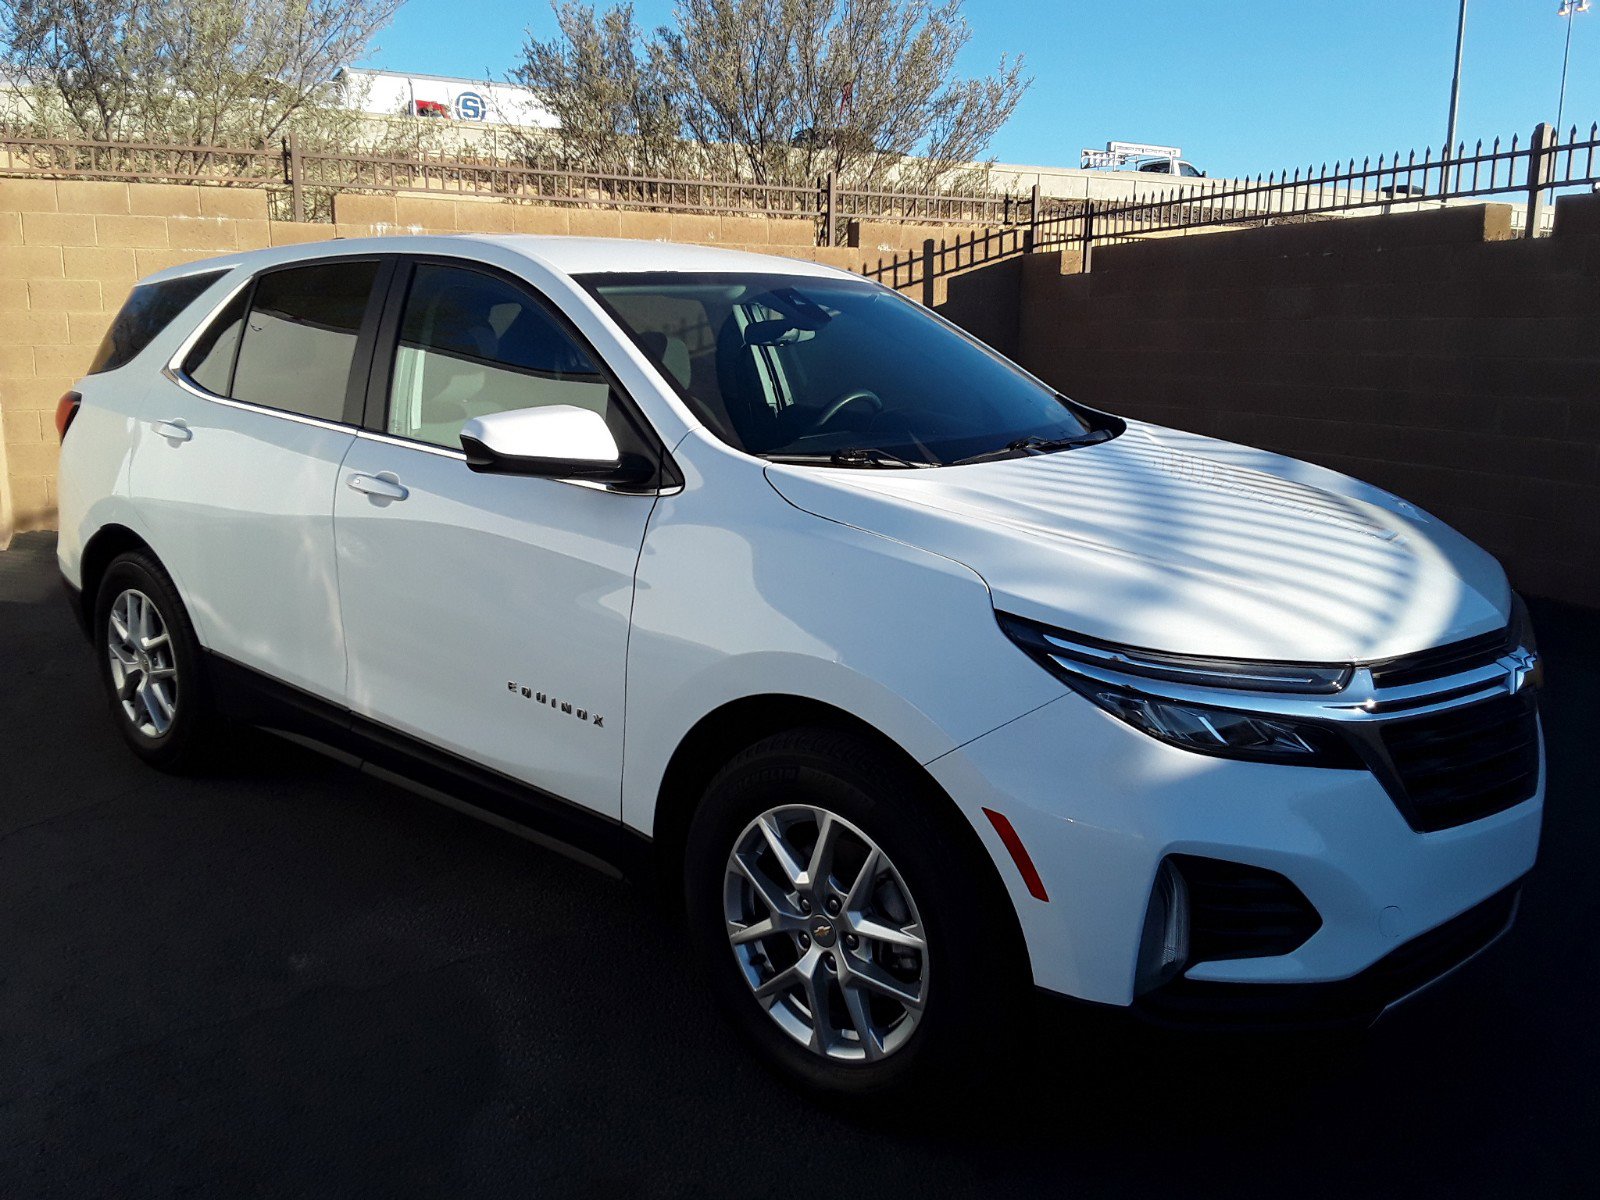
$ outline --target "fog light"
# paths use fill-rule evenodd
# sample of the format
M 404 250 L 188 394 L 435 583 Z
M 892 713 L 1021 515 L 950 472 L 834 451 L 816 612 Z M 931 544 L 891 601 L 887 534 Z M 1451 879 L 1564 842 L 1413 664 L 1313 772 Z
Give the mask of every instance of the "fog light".
M 1135 992 L 1141 994 L 1163 984 L 1181 973 L 1189 958 L 1190 938 L 1188 893 L 1183 877 L 1170 860 L 1165 860 L 1158 871 L 1147 910 L 1136 973 Z

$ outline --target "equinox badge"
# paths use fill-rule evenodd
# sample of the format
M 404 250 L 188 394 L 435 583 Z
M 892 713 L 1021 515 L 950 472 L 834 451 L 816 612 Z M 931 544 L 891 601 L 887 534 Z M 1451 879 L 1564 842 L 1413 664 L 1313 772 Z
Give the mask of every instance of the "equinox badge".
M 518 694 L 525 699 L 530 699 L 539 704 L 573 717 L 580 721 L 598 727 L 604 727 L 604 718 L 599 714 L 591 713 L 587 709 L 575 707 L 573 703 L 556 699 L 545 693 L 509 680 L 506 685 L 509 692 Z

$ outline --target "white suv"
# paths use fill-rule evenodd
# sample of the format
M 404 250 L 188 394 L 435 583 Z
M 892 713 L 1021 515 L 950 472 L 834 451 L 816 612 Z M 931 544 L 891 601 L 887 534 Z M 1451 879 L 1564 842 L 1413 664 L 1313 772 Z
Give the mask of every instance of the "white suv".
M 1363 1022 L 1475 955 L 1507 927 L 1537 848 L 1543 798 L 1536 659 L 1523 611 L 1494 560 L 1417 508 L 1351 478 L 1263 452 L 1115 417 L 1071 402 L 925 309 L 857 276 L 797 261 L 661 244 L 513 236 L 350 240 L 256 252 L 163 271 L 136 288 L 79 390 L 63 398 L 60 565 L 102 666 L 113 716 L 134 751 L 157 766 L 185 770 L 214 748 L 218 716 L 273 728 L 614 871 L 664 876 L 729 1016 L 770 1061 L 817 1089 L 873 1091 L 1023 1040 L 1010 1014 L 1029 988 L 1182 1023 Z

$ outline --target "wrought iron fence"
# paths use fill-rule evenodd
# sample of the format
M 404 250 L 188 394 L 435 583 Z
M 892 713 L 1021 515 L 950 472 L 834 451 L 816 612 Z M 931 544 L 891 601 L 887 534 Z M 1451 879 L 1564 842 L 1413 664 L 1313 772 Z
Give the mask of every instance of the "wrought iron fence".
M 1172 184 L 1126 201 L 1045 197 L 1036 184 L 1027 195 L 845 188 L 832 173 L 813 185 L 768 183 L 747 179 L 679 178 L 583 171 L 547 161 L 519 162 L 419 154 L 406 158 L 301 147 L 291 134 L 278 149 L 38 138 L 0 134 L 0 174 L 266 188 L 274 215 L 296 220 L 332 220 L 332 196 L 344 192 L 462 195 L 563 206 L 788 218 L 814 221 L 820 245 L 837 244 L 850 221 L 1019 230 L 1019 250 L 1063 249 L 1083 251 L 1087 266 L 1093 247 L 1148 235 L 1324 219 L 1365 212 L 1416 209 L 1495 195 L 1525 200 L 1524 230 L 1530 237 L 1549 231 L 1549 198 L 1558 190 L 1599 184 L 1600 123 L 1583 135 L 1574 125 L 1564 138 L 1542 123 L 1527 142 L 1497 140 L 1435 157 L 1432 150 L 1340 163 L 1241 180 L 1200 180 Z
M 206 182 L 243 185 L 282 182 L 281 154 L 276 150 L 162 143 L 56 139 L 5 135 L 0 138 L 0 175 L 21 175 L 122 180 L 142 182 Z
M 1464 143 L 1436 158 L 1433 151 L 1355 160 L 1243 180 L 1197 180 L 1164 188 L 1130 201 L 1091 201 L 1079 212 L 1043 222 L 1035 240 L 1039 247 L 1076 249 L 1087 253 L 1098 245 L 1134 240 L 1146 235 L 1334 218 L 1348 214 L 1415 210 L 1500 195 L 1525 203 L 1519 226 L 1526 237 L 1547 234 L 1551 227 L 1550 198 L 1560 189 L 1591 189 L 1600 183 L 1600 122 L 1584 133 L 1574 124 L 1564 135 L 1542 123 L 1525 143 L 1518 136 L 1469 147 Z
M 494 198 L 561 206 L 804 219 L 815 222 L 821 244 L 836 244 L 850 220 L 946 225 L 1030 224 L 1034 210 L 1031 199 L 1005 195 L 843 188 L 832 174 L 809 186 L 730 178 L 680 178 L 588 171 L 549 162 L 524 162 L 417 154 L 409 157 L 303 148 L 292 134 L 277 148 L 247 148 L 45 138 L 0 134 L 0 175 L 149 182 L 179 182 L 268 189 L 274 215 L 301 221 L 331 221 L 333 196 L 341 192 L 434 194 Z

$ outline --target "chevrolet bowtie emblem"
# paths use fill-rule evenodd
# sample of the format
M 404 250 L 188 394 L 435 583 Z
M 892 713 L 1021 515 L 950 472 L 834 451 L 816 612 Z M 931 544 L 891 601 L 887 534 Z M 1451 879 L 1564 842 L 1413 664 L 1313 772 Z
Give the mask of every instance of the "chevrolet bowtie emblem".
M 1506 684 L 1508 693 L 1514 695 L 1518 693 L 1537 669 L 1538 657 L 1535 653 L 1524 649 L 1519 649 L 1504 660 L 1507 672 Z

